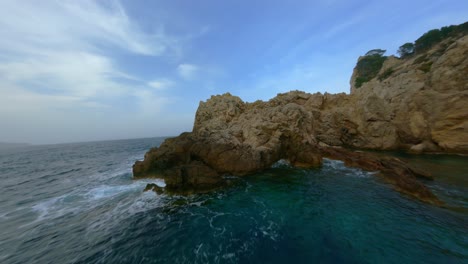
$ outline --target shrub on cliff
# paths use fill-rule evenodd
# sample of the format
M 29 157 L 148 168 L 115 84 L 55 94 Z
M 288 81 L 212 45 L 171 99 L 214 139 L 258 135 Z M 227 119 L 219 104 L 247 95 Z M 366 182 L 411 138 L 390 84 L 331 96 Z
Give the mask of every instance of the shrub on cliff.
M 400 56 L 400 58 L 404 58 L 409 56 L 413 54 L 414 53 L 415 45 L 412 43 L 408 42 L 399 47 L 398 51 L 397 51 Z
M 387 50 L 377 49 L 373 49 L 369 51 L 364 55 L 367 56 L 372 56 L 376 55 L 379 56 L 383 56 L 383 55 L 386 51 Z
M 387 69 L 378 77 L 379 81 L 382 81 L 386 79 L 391 76 L 394 72 L 394 69 L 393 68 L 389 68 Z
M 371 80 L 376 77 L 382 67 L 383 63 L 387 58 L 387 56 L 383 56 L 385 50 L 375 49 L 366 53 L 366 55 L 359 60 L 356 66 L 357 75 L 355 81 L 355 87 L 358 88 L 362 86 L 362 84 Z
M 454 25 L 443 27 L 440 29 L 432 29 L 425 33 L 420 37 L 413 43 L 409 42 L 404 44 L 400 46 L 398 52 L 401 58 L 405 58 L 413 54 L 419 54 L 428 50 L 435 45 L 446 39 L 457 36 L 462 35 L 468 34 L 468 22 L 458 25 Z

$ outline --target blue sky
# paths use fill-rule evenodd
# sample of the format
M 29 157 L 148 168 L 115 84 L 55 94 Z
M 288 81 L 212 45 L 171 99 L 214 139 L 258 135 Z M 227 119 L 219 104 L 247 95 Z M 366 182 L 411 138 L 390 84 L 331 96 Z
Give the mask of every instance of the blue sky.
M 191 130 L 198 103 L 214 94 L 229 93 L 240 96 L 244 101 L 267 100 L 279 93 L 297 89 L 312 93 L 319 92 L 349 92 L 349 79 L 358 56 L 374 48 L 387 49 L 387 55 L 395 54 L 399 46 L 406 42 L 414 40 L 430 29 L 466 22 L 468 17 L 468 0 L 385 1 L 344 1 L 334 0 L 302 1 L 220 1 L 214 0 L 186 1 L 158 1 L 110 0 L 95 1 L 1 0 L 0 6 L 0 142 L 55 143 L 174 135 Z

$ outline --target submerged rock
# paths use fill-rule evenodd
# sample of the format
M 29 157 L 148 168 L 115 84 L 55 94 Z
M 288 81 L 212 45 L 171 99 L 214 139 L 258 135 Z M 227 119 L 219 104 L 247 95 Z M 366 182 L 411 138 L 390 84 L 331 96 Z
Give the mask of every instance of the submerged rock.
M 411 168 L 410 166 L 401 160 L 393 157 L 387 157 L 370 153 L 353 151 L 338 147 L 333 148 L 321 148 L 322 152 L 325 157 L 344 161 L 345 165 L 347 166 L 360 168 L 369 171 L 377 171 L 386 181 L 394 186 L 397 191 L 408 195 L 425 202 L 436 205 L 443 205 L 443 202 L 438 199 L 424 184 L 417 180 L 417 177 L 431 180 L 432 176 L 425 172 Z

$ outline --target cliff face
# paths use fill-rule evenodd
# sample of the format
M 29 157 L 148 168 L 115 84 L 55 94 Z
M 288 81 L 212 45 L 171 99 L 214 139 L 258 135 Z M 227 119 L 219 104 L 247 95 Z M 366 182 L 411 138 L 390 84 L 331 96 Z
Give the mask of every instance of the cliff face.
M 359 88 L 355 87 L 356 74 L 356 68 L 351 79 L 351 91 L 350 100 L 355 108 L 354 113 L 347 116 L 358 128 L 358 134 L 364 140 L 358 143 L 349 145 L 361 148 L 384 149 L 409 149 L 416 152 L 445 152 L 468 153 L 468 36 L 464 36 L 457 39 L 448 39 L 436 45 L 426 52 L 407 59 L 400 59 L 393 57 L 388 57 L 378 75 L 383 77 L 387 71 L 392 73 L 385 78 L 376 78 L 364 84 Z
M 450 42 L 442 42 L 423 54 L 410 59 L 387 58 L 379 74 L 383 78 L 374 78 L 358 88 L 352 85 L 351 94 L 313 94 L 297 91 L 281 94 L 266 102 L 245 103 L 238 97 L 228 94 L 213 96 L 205 102 L 201 102 L 197 111 L 193 131 L 165 141 L 160 147 L 150 150 L 143 161 L 134 163 L 133 172 L 135 177 L 161 177 L 166 179 L 167 188 L 175 191 L 196 190 L 205 190 L 225 183 L 222 174 L 243 175 L 267 168 L 280 159 L 288 160 L 292 165 L 302 167 L 320 166 L 323 156 L 344 160 L 349 165 L 382 172 L 384 178 L 398 190 L 428 202 L 439 204 L 437 198 L 423 185 L 415 179 L 419 174 L 400 161 L 392 159 L 378 158 L 369 154 L 360 154 L 339 147 L 374 149 L 401 149 L 419 152 L 447 152 L 468 153 L 467 121 L 468 115 L 468 37 L 464 36 Z M 350 81 L 353 85 L 357 75 L 356 71 Z

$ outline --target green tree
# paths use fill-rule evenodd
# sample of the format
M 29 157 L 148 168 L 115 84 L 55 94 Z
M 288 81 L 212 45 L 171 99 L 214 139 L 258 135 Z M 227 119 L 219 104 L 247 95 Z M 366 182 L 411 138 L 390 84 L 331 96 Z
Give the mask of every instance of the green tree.
M 386 51 L 387 50 L 377 49 L 373 49 L 369 51 L 364 55 L 367 56 L 372 56 L 374 55 L 383 56 L 383 55 Z
M 413 54 L 414 52 L 415 47 L 414 43 L 412 43 L 408 42 L 399 47 L 398 51 L 397 51 L 401 58 L 404 58 Z
M 428 31 L 415 41 L 415 50 L 418 52 L 424 51 L 430 48 L 435 44 L 441 41 L 443 36 L 442 35 L 441 31 L 438 29 L 434 29 L 429 31 Z
M 376 77 L 382 67 L 384 62 L 388 57 L 384 56 L 385 50 L 379 49 L 374 49 L 366 53 L 366 55 L 359 60 L 356 66 L 357 75 L 356 77 L 355 84 L 356 88 L 362 87 L 362 84 L 371 80 Z

